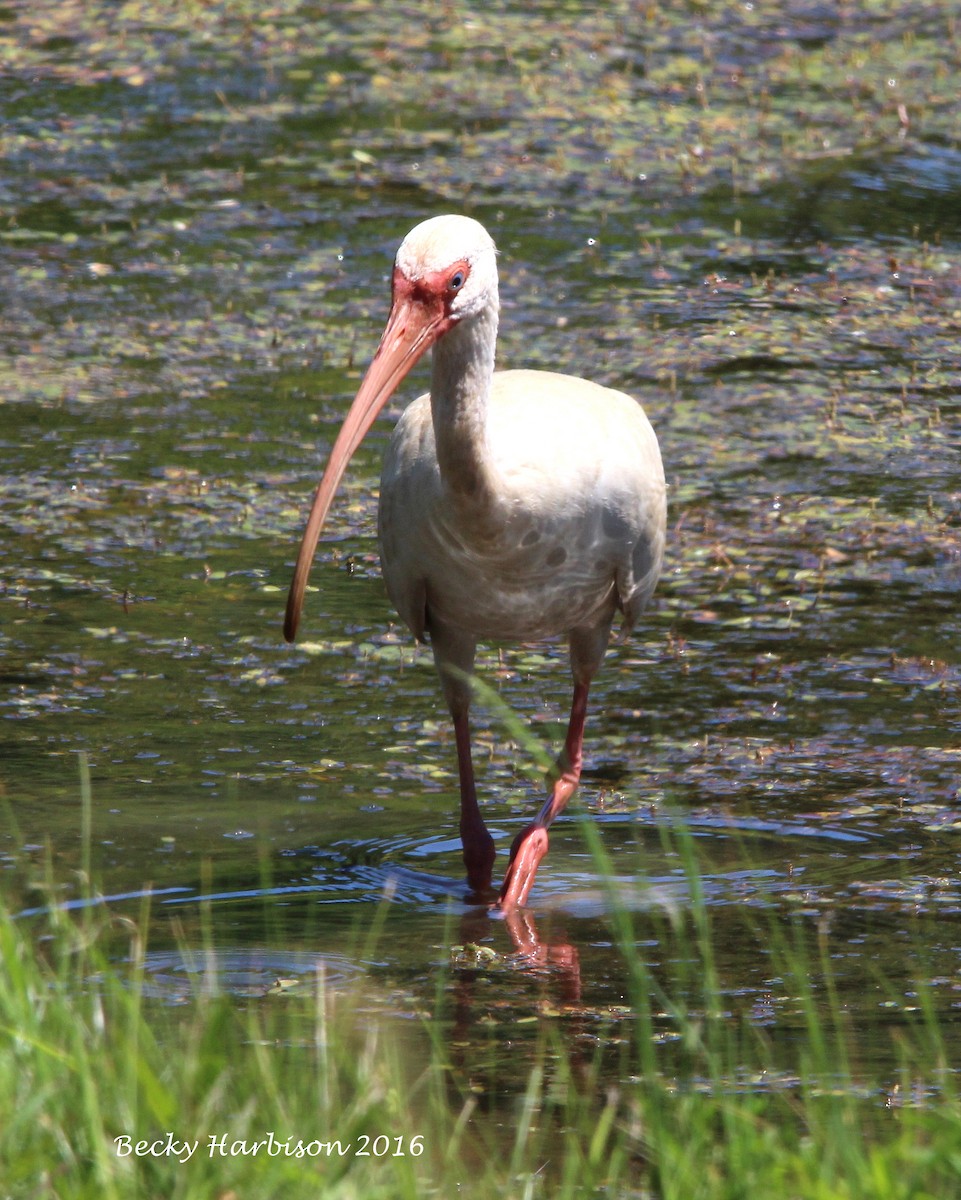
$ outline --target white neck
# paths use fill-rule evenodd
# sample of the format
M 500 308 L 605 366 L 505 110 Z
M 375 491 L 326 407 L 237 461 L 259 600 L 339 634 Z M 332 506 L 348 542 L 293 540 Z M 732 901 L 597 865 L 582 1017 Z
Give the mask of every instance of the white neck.
M 434 345 L 432 359 L 431 402 L 436 451 L 443 483 L 453 503 L 475 508 L 490 500 L 494 491 L 486 428 L 487 411 L 493 374 L 498 317 L 496 302 L 455 325 Z

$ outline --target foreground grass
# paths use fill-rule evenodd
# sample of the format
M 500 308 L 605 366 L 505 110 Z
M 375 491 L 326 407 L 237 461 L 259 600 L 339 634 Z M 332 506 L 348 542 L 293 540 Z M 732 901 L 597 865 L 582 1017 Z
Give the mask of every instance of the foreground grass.
M 921 987 L 917 1019 L 902 1029 L 903 1093 L 924 1095 L 922 1101 L 888 1106 L 851 1076 L 842 1013 L 813 999 L 812 979 L 823 981 L 830 966 L 785 936 L 778 951 L 780 969 L 795 991 L 802 1015 L 796 1079 L 765 1078 L 765 1044 L 760 1032 L 730 1025 L 713 978 L 708 909 L 700 902 L 692 864 L 693 907 L 672 929 L 692 951 L 676 979 L 651 979 L 638 955 L 631 914 L 612 908 L 612 939 L 630 969 L 633 1013 L 619 1033 L 622 1064 L 612 1071 L 608 1045 L 586 1055 L 559 1018 L 544 1022 L 521 1089 L 480 1104 L 470 1077 L 453 1063 L 445 1022 L 426 1017 L 415 1041 L 392 1035 L 389 1018 L 373 1019 L 359 991 L 333 991 L 321 974 L 292 993 L 243 999 L 203 988 L 178 1007 L 152 997 L 145 985 L 146 907 L 136 922 L 94 907 L 73 915 L 56 909 L 28 923 L 0 908 L 0 1164 L 0 1197 L 62 1198 L 361 1197 L 479 1196 L 634 1197 L 655 1200 L 733 1200 L 738 1197 L 810 1200 L 920 1200 L 957 1194 L 961 1177 L 961 1113 L 938 1020 Z M 666 1013 L 673 1033 L 669 1060 L 661 1034 Z M 449 980 L 440 979 L 435 1002 L 440 1014 Z

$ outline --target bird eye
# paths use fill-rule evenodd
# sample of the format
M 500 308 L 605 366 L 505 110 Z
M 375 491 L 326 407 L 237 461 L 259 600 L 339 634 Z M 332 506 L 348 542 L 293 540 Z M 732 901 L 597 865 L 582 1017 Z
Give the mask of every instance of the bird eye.
M 464 284 L 466 276 L 466 272 L 459 268 L 450 278 L 448 282 L 448 287 L 450 291 L 458 291 Z

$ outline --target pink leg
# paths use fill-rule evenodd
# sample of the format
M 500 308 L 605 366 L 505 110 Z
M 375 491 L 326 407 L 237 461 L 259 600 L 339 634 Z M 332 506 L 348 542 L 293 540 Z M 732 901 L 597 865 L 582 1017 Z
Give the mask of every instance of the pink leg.
M 526 903 L 540 862 L 547 852 L 549 843 L 548 828 L 553 820 L 564 808 L 578 785 L 582 764 L 582 746 L 589 688 L 588 683 L 577 683 L 574 688 L 572 708 L 564 750 L 559 763 L 561 770 L 550 795 L 542 807 L 536 819 L 517 836 L 512 844 L 509 864 L 498 902 L 501 909 L 508 911 Z
M 477 800 L 471 755 L 469 719 L 466 711 L 453 717 L 458 760 L 461 800 L 460 831 L 468 882 L 473 892 L 485 900 L 490 896 L 493 866 L 496 854 L 494 842 L 482 818 Z

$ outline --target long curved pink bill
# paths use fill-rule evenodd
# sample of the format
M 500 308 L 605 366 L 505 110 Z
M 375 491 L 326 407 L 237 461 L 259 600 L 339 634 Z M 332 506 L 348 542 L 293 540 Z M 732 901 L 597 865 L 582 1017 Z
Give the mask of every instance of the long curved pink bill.
M 408 294 L 397 296 L 379 346 L 335 441 L 324 474 L 316 491 L 308 521 L 301 543 L 287 602 L 283 635 L 289 643 L 295 639 L 315 550 L 337 487 L 351 458 L 384 405 L 412 367 L 443 331 L 444 313 Z

